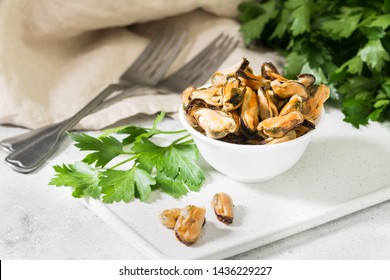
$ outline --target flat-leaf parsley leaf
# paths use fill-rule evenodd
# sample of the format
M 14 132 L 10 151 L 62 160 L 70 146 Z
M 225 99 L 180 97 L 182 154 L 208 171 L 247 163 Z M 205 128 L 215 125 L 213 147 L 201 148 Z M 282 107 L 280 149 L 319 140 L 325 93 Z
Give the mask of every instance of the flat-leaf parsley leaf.
M 310 73 L 316 76 L 318 82 L 328 84 L 331 89 L 331 97 L 340 107 L 345 116 L 344 120 L 356 127 L 367 124 L 371 121 L 390 121 L 390 95 L 383 95 L 383 89 L 387 87 L 390 74 L 390 0 L 355 1 L 351 0 L 325 0 L 321 1 L 309 0 L 265 0 L 261 1 L 246 1 L 239 4 L 241 30 L 246 44 L 261 44 L 272 48 L 278 51 L 286 57 L 286 63 L 284 67 L 284 76 L 294 80 L 299 73 Z M 352 91 L 345 91 L 345 85 L 349 86 L 350 81 L 359 81 L 360 86 L 355 86 Z M 363 82 L 370 81 L 370 88 L 368 92 Z M 273 7 L 272 11 L 268 10 Z
M 164 134 L 184 134 L 186 130 L 168 131 L 159 130 L 157 126 L 165 116 L 163 112 L 156 117 L 152 128 L 146 128 L 134 126 L 123 127 L 107 131 L 99 137 L 94 137 L 84 133 L 70 133 L 69 136 L 76 142 L 75 146 L 82 151 L 93 151 L 85 156 L 83 160 L 72 164 L 66 164 L 54 166 L 55 175 L 48 184 L 58 186 L 64 186 L 73 188 L 73 196 L 78 198 L 89 197 L 100 199 L 105 203 L 122 202 L 129 202 L 136 198 L 145 201 L 154 189 L 158 189 L 174 197 L 179 197 L 191 191 L 199 191 L 205 177 L 202 170 L 195 162 L 199 157 L 198 149 L 188 133 L 172 141 L 168 145 L 160 146 L 152 141 L 154 136 Z M 118 139 L 111 134 L 124 136 L 123 140 Z

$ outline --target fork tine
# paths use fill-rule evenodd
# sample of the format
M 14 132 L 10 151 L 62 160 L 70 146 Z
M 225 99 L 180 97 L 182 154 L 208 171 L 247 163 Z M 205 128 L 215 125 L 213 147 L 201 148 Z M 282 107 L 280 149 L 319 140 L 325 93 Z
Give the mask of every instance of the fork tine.
M 133 85 L 138 82 L 141 84 L 152 86 L 156 85 L 161 79 L 170 65 L 171 65 L 181 49 L 183 45 L 183 41 L 186 34 L 183 29 L 178 27 L 174 24 L 163 26 L 163 31 L 159 33 L 159 35 L 152 38 L 148 44 L 131 66 L 129 66 L 119 79 L 118 83 L 110 85 L 87 104 L 84 108 L 71 118 L 60 123 L 54 124 L 16 136 L 4 139 L 0 142 L 0 146 L 4 147 L 7 151 L 22 150 L 32 143 L 32 141 L 42 138 L 50 132 L 56 126 L 66 127 L 65 130 L 70 128 L 74 125 L 76 120 L 78 120 L 82 117 L 91 112 L 91 108 L 95 107 L 95 111 L 99 110 L 99 107 L 104 99 L 113 94 L 120 89 L 129 87 L 129 83 Z M 148 75 L 141 71 L 137 71 L 147 58 L 148 58 L 157 53 L 159 54 L 158 59 L 160 62 L 161 69 L 156 70 L 159 66 L 154 67 L 153 72 L 155 73 L 153 79 L 149 79 Z M 162 53 L 158 53 L 159 47 L 167 45 L 169 52 L 165 51 Z M 174 30 L 173 34 L 169 34 L 173 31 Z
M 204 53 L 203 56 L 199 56 L 197 60 L 195 61 L 194 62 L 191 68 L 191 72 L 192 71 L 195 69 L 202 68 L 205 63 L 207 63 L 213 58 L 214 54 L 218 54 L 222 50 L 223 52 L 223 47 L 226 43 L 226 42 L 229 38 L 229 36 L 223 33 L 220 35 L 222 35 L 220 39 L 216 43 L 211 45 L 209 51 Z
M 216 38 L 196 56 L 189 62 L 183 66 L 173 74 L 157 84 L 163 88 L 158 89 L 160 92 L 164 92 L 164 87 L 167 88 L 168 92 L 180 92 L 190 85 L 198 86 L 204 84 L 211 75 L 216 69 L 237 46 L 239 42 L 231 37 L 222 33 Z M 103 102 L 98 110 L 128 97 L 137 95 L 134 91 L 135 88 L 131 88 L 122 92 L 115 96 L 111 97 Z M 193 72 L 193 66 L 198 63 L 199 59 L 208 63 L 200 64 L 197 69 L 197 72 Z M 207 61 L 211 55 L 215 56 L 212 60 Z M 140 90 L 139 94 L 144 94 Z M 143 85 L 141 88 L 145 88 Z
M 169 37 L 167 36 L 171 26 L 167 25 L 165 27 L 164 25 L 162 32 L 155 39 L 150 42 L 146 48 L 142 53 L 132 64 L 129 68 L 130 69 L 136 69 L 140 67 L 144 62 L 145 60 L 149 58 L 156 48 L 168 39 Z
M 158 46 L 156 46 L 152 53 L 145 59 L 139 67 L 139 69 L 148 70 L 151 65 L 152 64 L 161 61 L 164 57 L 164 55 L 160 55 L 166 53 L 170 50 L 170 46 L 174 45 L 177 38 L 177 28 L 175 27 L 174 29 L 167 33 L 164 37 L 164 38 Z M 170 33 L 173 32 L 173 34 Z
M 135 62 L 131 65 L 121 77 L 122 80 L 129 81 L 136 83 L 147 85 L 154 85 L 158 83 L 174 60 L 182 47 L 187 33 L 181 28 L 175 25 L 169 24 L 164 27 L 164 29 L 159 35 L 152 39 L 148 46 Z
M 198 69 L 199 74 L 197 75 L 189 76 L 188 80 L 187 80 L 189 84 L 198 85 L 200 85 L 204 83 L 208 80 L 215 70 L 232 52 L 238 45 L 239 41 L 232 38 L 229 42 L 229 45 L 224 48 L 223 52 L 216 54 L 214 58 L 209 60 L 211 61 L 207 64 L 207 67 L 203 67 L 203 69 Z
M 175 58 L 177 56 L 178 50 L 182 46 L 184 39 L 185 41 L 186 34 L 184 31 L 177 28 L 172 36 L 171 35 L 172 39 L 166 44 L 163 47 L 149 63 L 145 63 L 143 66 L 148 69 L 144 69 L 151 77 L 158 78 L 159 81 L 168 69 L 172 62 Z
M 232 43 L 234 39 L 233 38 L 226 35 L 225 35 L 222 40 L 218 45 L 213 46 L 213 49 L 211 50 L 197 61 L 197 63 L 192 67 L 191 71 L 191 75 L 189 75 L 189 70 L 188 72 L 184 71 L 182 73 L 182 77 L 188 79 L 195 73 L 201 72 L 205 69 L 206 69 L 208 65 L 214 62 L 216 58 L 220 57 L 225 53 L 230 53 L 230 48 L 228 48 L 231 43 Z
M 221 34 L 217 39 L 210 43 L 208 47 L 193 59 L 191 62 L 184 66 L 168 78 L 160 83 L 161 85 L 165 85 L 179 92 L 185 89 L 185 87 L 189 85 L 198 86 L 206 82 L 215 70 L 230 54 L 238 45 L 238 40 L 236 40 L 232 37 L 224 34 Z
M 224 37 L 224 34 L 222 32 L 220 35 L 211 42 L 210 41 L 209 45 L 205 48 L 189 62 L 173 74 L 171 75 L 173 76 L 180 72 L 187 71 L 191 70 L 198 61 L 206 55 L 210 53 L 210 51 L 214 49 L 216 44 Z

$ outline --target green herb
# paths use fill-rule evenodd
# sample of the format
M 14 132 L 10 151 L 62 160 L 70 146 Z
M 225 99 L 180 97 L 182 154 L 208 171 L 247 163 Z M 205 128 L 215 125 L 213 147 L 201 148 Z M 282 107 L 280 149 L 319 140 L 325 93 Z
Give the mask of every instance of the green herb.
M 330 97 L 339 104 L 345 116 L 344 120 L 357 127 L 368 124 L 370 120 L 375 121 L 381 121 L 390 120 L 390 0 L 373 0 L 369 1 L 357 0 L 270 0 L 266 1 L 243 2 L 238 8 L 240 12 L 241 30 L 247 45 L 254 44 L 261 44 L 275 49 L 285 55 L 286 61 L 283 74 L 292 79 L 299 73 L 310 73 L 315 75 L 318 81 L 329 85 L 332 90 Z
M 174 197 L 178 197 L 192 191 L 199 191 L 205 177 L 200 167 L 196 164 L 199 154 L 195 144 L 188 134 L 182 135 L 186 130 L 170 131 L 163 131 L 156 128 L 164 116 L 163 112 L 156 117 L 152 128 L 146 128 L 134 126 L 130 126 L 113 129 L 107 131 L 97 138 L 83 133 L 69 133 L 70 137 L 76 142 L 75 146 L 82 151 L 91 151 L 83 160 L 72 164 L 66 164 L 54 166 L 55 175 L 50 181 L 49 185 L 72 187 L 73 191 L 72 195 L 77 198 L 86 197 L 100 199 L 105 203 L 122 202 L 131 202 L 135 197 L 145 202 L 153 189 L 158 189 Z M 165 146 L 161 146 L 153 142 L 153 137 L 163 134 L 181 134 L 181 136 Z M 110 134 L 117 134 L 123 136 L 121 141 Z M 116 159 L 117 163 L 111 163 Z

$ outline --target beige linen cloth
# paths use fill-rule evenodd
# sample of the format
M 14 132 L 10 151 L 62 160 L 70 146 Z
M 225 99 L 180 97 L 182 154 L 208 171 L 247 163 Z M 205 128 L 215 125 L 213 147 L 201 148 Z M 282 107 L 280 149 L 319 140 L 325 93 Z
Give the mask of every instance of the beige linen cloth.
M 279 68 L 283 60 L 273 52 L 265 49 L 260 52 L 251 51 L 244 47 L 239 30 L 237 6 L 241 0 L 68 0 L 0 0 L 0 124 L 9 124 L 31 128 L 35 128 L 70 117 L 80 109 L 110 83 L 114 82 L 137 57 L 147 45 L 151 37 L 159 31 L 164 21 L 176 22 L 188 31 L 188 39 L 183 50 L 166 75 L 168 75 L 188 61 L 223 30 L 241 40 L 241 44 L 220 67 L 224 68 L 235 64 L 244 56 L 249 59 L 254 70 L 259 71 L 261 63 L 272 60 Z M 118 121 L 140 113 L 153 114 L 159 111 L 176 112 L 180 104 L 179 94 L 155 94 L 129 98 L 85 118 L 80 123 L 76 128 L 89 129 L 101 129 Z

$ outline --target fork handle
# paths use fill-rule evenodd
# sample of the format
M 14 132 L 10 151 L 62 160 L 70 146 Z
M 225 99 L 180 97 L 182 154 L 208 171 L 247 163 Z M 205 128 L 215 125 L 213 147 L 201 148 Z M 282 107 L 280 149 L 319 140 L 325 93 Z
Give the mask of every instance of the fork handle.
M 55 123 L 51 124 L 26 132 L 22 134 L 7 138 L 0 141 L 2 148 L 8 152 L 16 151 L 21 149 L 32 143 L 33 140 L 41 137 L 48 134 L 48 131 L 50 131 L 56 127 L 61 125 L 65 122 L 69 122 L 69 118 L 60 122 Z M 109 106 L 130 96 L 137 96 L 137 90 L 142 90 L 142 94 L 145 95 L 145 89 L 149 89 L 150 93 L 153 93 L 157 90 L 154 88 L 149 88 L 145 86 L 140 86 L 133 84 L 118 94 L 112 97 L 107 98 L 96 106 L 89 114 L 95 113 Z M 165 93 L 171 93 L 171 92 L 161 88 L 158 92 Z
M 32 143 L 32 141 L 37 139 L 47 134 L 56 127 L 59 126 L 64 125 L 65 122 L 70 122 L 70 118 L 69 118 L 62 121 L 50 124 L 24 133 L 19 135 L 14 136 L 1 140 L 0 144 L 5 151 L 10 152 L 19 150 L 23 148 Z M 121 100 L 120 95 L 121 97 L 125 91 L 127 93 L 132 91 L 132 89 L 138 87 L 134 84 L 126 88 L 123 93 L 121 93 L 113 97 L 108 98 L 98 104 L 93 110 L 88 113 L 89 114 L 96 112 L 119 100 Z
M 94 108 L 110 95 L 115 92 L 119 90 L 122 90 L 131 85 L 130 83 L 126 83 L 122 82 L 124 83 L 112 84 L 109 85 L 86 105 L 72 117 L 66 120 L 62 126 L 63 132 L 74 126 L 83 118 L 87 115 L 94 110 Z
M 54 127 L 50 126 L 43 132 L 47 133 L 43 136 L 34 140 L 28 145 L 10 154 L 5 160 L 8 165 L 16 171 L 24 173 L 32 172 L 45 162 L 48 157 L 53 154 L 60 140 L 68 129 L 72 127 L 86 115 L 92 111 L 95 107 L 111 94 L 116 91 L 123 89 L 129 86 L 129 83 L 124 83 L 122 84 L 112 84 L 108 86 L 99 94 L 78 112 L 74 116 Z

